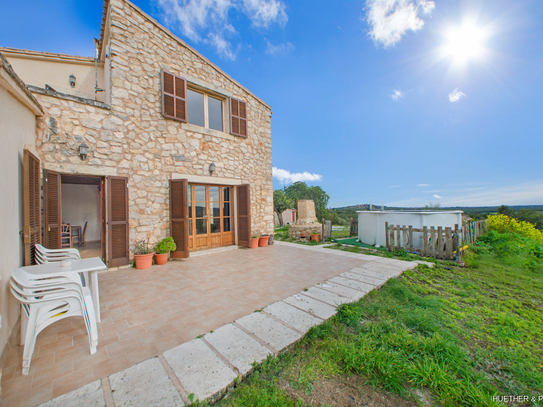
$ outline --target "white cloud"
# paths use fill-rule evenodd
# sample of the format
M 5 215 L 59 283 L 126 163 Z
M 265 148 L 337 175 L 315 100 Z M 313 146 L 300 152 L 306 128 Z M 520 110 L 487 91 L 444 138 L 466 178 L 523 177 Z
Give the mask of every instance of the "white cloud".
M 462 92 L 457 89 L 459 88 L 455 88 L 453 92 L 448 95 L 449 100 L 451 103 L 459 101 L 461 98 L 466 96 L 465 93 Z
M 417 184 L 418 187 L 426 187 L 430 186 L 430 184 L 420 183 L 422 184 Z
M 289 183 L 293 183 L 299 181 L 319 181 L 322 179 L 322 175 L 311 173 L 305 171 L 301 173 L 292 173 L 286 170 L 273 167 L 272 172 L 273 170 L 273 177 L 279 180 L 283 184 Z
M 390 96 L 393 100 L 397 100 L 405 95 L 403 93 L 399 90 L 394 90 L 394 91 Z
M 437 199 L 442 199 L 442 196 L 435 194 L 432 196 Z
M 290 52 L 291 51 L 295 49 L 294 45 L 289 42 L 287 43 L 281 43 L 277 45 L 274 45 L 267 40 L 267 47 L 265 53 L 269 55 L 275 56 L 280 55 L 284 55 Z
M 419 14 L 430 14 L 435 7 L 434 1 L 428 0 L 366 0 L 366 20 L 371 28 L 369 34 L 376 44 L 382 44 L 385 48 L 393 45 L 398 42 L 401 38 L 408 30 L 417 31 L 423 27 L 424 21 L 420 18 Z
M 238 33 L 230 21 L 230 11 L 235 10 L 244 14 L 250 19 L 252 28 L 267 28 L 274 23 L 284 26 L 289 19 L 285 11 L 285 4 L 280 0 L 153 0 L 158 6 L 167 24 L 179 26 L 183 35 L 196 42 L 205 42 L 211 44 L 220 56 L 226 59 L 235 59 L 239 46 L 233 47 L 232 40 Z
M 285 11 L 285 4 L 277 0 L 243 0 L 243 9 L 250 19 L 253 26 L 256 27 L 262 27 L 267 28 L 270 24 L 275 22 L 283 26 L 288 21 L 288 17 Z

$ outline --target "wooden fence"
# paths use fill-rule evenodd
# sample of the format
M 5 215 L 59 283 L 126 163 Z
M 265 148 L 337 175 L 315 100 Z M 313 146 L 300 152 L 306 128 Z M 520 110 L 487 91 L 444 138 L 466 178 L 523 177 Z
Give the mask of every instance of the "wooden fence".
M 390 225 L 385 221 L 386 241 L 386 247 L 392 251 L 397 251 L 401 249 L 418 254 L 424 257 L 434 257 L 438 259 L 452 260 L 456 258 L 456 254 L 460 245 L 460 235 L 458 225 L 455 225 L 454 230 L 449 227 L 433 227 L 414 228 L 411 226 Z M 414 247 L 414 233 L 418 233 L 422 234 L 422 238 L 421 247 L 417 248 Z
M 481 221 L 470 222 L 463 226 L 462 231 L 462 237 L 464 244 L 473 244 L 478 238 L 481 235 L 486 232 L 486 220 L 479 220 Z
M 350 231 L 349 235 L 350 237 L 354 236 L 358 236 L 358 219 L 356 219 L 350 218 Z
M 456 223 L 454 229 L 447 227 L 425 227 L 418 229 L 408 226 L 390 225 L 385 221 L 386 247 L 392 251 L 397 251 L 401 249 L 418 254 L 424 257 L 434 257 L 438 259 L 451 260 L 458 259 L 459 255 L 459 248 L 461 248 L 466 244 L 473 244 L 481 234 L 485 233 L 486 227 L 486 220 L 467 223 L 461 230 Z M 414 248 L 414 233 L 422 234 L 421 248 Z

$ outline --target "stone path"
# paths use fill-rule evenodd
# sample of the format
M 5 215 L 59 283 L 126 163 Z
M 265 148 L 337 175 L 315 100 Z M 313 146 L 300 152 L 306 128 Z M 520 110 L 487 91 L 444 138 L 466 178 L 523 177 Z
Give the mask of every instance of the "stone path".
M 388 279 L 400 276 L 404 271 L 415 268 L 419 262 L 407 262 L 398 260 L 338 251 L 334 253 L 362 260 L 365 264 L 270 305 L 261 310 L 256 311 L 203 336 L 173 348 L 159 355 L 114 374 L 104 379 L 93 382 L 41 405 L 43 407 L 78 406 L 106 406 L 189 405 L 192 400 L 217 400 L 238 380 L 243 379 L 252 368 L 254 363 L 260 363 L 269 355 L 275 355 L 301 338 L 310 328 L 323 322 L 335 314 L 338 305 L 358 300 L 370 291 L 383 285 Z M 313 247 L 296 245 L 308 250 L 323 251 L 323 246 Z

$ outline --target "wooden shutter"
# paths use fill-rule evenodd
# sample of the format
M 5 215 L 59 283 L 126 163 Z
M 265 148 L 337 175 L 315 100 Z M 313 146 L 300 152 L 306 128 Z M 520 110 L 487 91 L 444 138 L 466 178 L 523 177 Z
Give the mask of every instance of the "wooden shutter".
M 246 103 L 234 98 L 230 98 L 230 134 L 247 137 L 247 114 Z
M 238 242 L 238 246 L 249 246 L 251 237 L 251 214 L 250 185 L 241 185 L 237 187 L 237 206 Z
M 170 234 L 173 238 L 177 246 L 176 251 L 170 252 L 171 258 L 189 258 L 189 253 L 188 244 L 189 240 L 188 207 L 188 182 L 185 178 L 180 180 L 170 180 Z
M 128 178 L 120 177 L 107 176 L 108 222 L 108 263 L 109 267 L 113 267 L 125 265 L 129 263 L 129 231 L 128 190 Z
M 61 249 L 61 244 L 61 175 L 57 172 L 48 170 L 44 170 L 44 247 L 51 249 Z
M 23 187 L 23 223 L 24 227 L 23 231 L 24 241 L 24 266 L 35 264 L 34 252 L 35 244 L 41 244 L 41 221 L 40 198 L 40 161 L 29 150 L 25 149 L 24 152 Z
M 170 73 L 163 71 L 162 74 L 162 110 L 163 116 L 169 118 L 180 121 L 185 122 L 187 121 L 186 97 L 186 81 L 182 78 L 176 76 Z

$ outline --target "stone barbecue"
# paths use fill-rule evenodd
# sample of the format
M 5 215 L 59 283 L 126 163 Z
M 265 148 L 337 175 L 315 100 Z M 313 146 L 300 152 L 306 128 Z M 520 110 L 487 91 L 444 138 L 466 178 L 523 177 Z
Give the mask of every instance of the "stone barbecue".
M 302 236 L 309 237 L 313 233 L 321 233 L 322 229 L 322 225 L 317 221 L 314 200 L 299 200 L 297 203 L 297 207 L 298 219 L 296 223 L 289 225 L 289 237 L 298 239 Z

